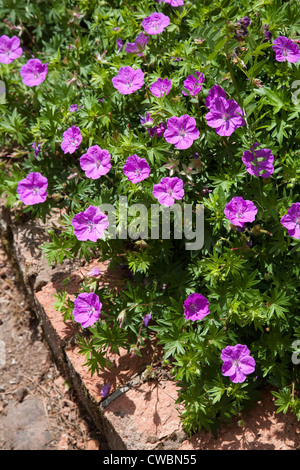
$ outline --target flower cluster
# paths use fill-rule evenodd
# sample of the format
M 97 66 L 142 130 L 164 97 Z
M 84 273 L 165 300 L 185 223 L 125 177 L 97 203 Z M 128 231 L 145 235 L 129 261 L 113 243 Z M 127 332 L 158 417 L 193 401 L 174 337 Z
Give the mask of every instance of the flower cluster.
M 15 122 L 3 125 L 12 141 L 20 135 L 24 126 L 31 148 L 24 168 L 48 168 L 48 178 L 33 170 L 14 186 L 16 180 L 9 180 L 24 205 L 44 204 L 48 191 L 53 199 L 31 212 L 44 215 L 46 208 L 56 201 L 55 194 L 63 200 L 61 207 L 72 210 L 70 226 L 63 234 L 69 244 L 66 250 L 77 254 L 80 246 L 84 255 L 90 250 L 91 244 L 105 239 L 110 218 L 103 212 L 99 201 L 116 201 L 116 196 L 125 192 L 135 202 L 140 195 L 150 205 L 152 198 L 164 207 L 171 207 L 177 202 L 184 213 L 185 202 L 201 203 L 203 200 L 207 212 L 212 211 L 205 220 L 209 241 L 202 252 L 183 257 L 180 243 L 167 245 L 160 264 L 155 265 L 160 246 L 142 240 L 124 244 L 107 245 L 117 260 L 120 245 L 133 278 L 135 271 L 141 275 L 140 288 L 149 295 L 148 274 L 156 270 L 160 277 L 144 304 L 143 291 L 137 305 L 123 306 L 118 319 L 125 330 L 128 326 L 133 334 L 140 314 L 140 333 L 145 326 L 145 336 L 158 316 L 154 300 L 156 295 L 163 309 L 168 309 L 168 295 L 180 298 L 179 333 L 198 335 L 203 323 L 205 332 L 200 332 L 199 351 L 203 337 L 220 367 L 219 373 L 234 383 L 242 383 L 255 371 L 256 363 L 254 357 L 258 350 L 236 341 L 244 324 L 247 329 L 243 330 L 242 343 L 257 334 L 253 331 L 248 337 L 248 318 L 246 312 L 249 292 L 242 293 L 247 278 L 241 275 L 239 288 L 236 291 L 232 279 L 249 260 L 248 272 L 256 274 L 253 259 L 263 252 L 274 273 L 273 260 L 281 259 L 277 242 L 272 247 L 260 234 L 269 233 L 257 224 L 275 224 L 279 242 L 286 229 L 290 237 L 300 240 L 300 203 L 287 190 L 291 174 L 297 183 L 297 155 L 292 162 L 292 141 L 287 141 L 281 163 L 284 157 L 284 176 L 278 185 L 280 196 L 269 201 L 265 195 L 276 189 L 273 149 L 279 161 L 281 141 L 288 135 L 297 114 L 297 106 L 289 113 L 287 76 L 290 79 L 297 70 L 295 65 L 300 60 L 299 40 L 291 28 L 291 38 L 279 35 L 272 44 L 259 44 L 274 39 L 268 26 L 246 16 L 230 24 L 223 15 L 216 23 L 212 14 L 211 35 L 198 19 L 196 2 L 187 2 L 186 8 L 183 0 L 156 0 L 156 9 L 168 12 L 169 16 L 157 11 L 149 15 L 153 2 L 145 2 L 144 9 L 132 12 L 129 4 L 125 15 L 121 1 L 116 16 L 108 22 L 97 21 L 97 48 L 87 41 L 96 63 L 82 62 L 79 38 L 72 45 L 62 44 L 66 49 L 58 69 L 56 57 L 49 57 L 49 63 L 43 63 L 33 56 L 20 68 L 20 82 L 29 87 L 37 87 L 45 81 L 49 70 L 52 79 L 38 90 L 26 90 L 27 107 L 33 106 L 33 115 L 38 117 L 27 121 L 16 114 Z M 99 321 L 102 307 L 99 297 L 93 292 L 79 294 L 74 303 L 73 317 L 84 329 Z M 23 50 L 17 37 L 0 36 L 0 62 L 5 73 L 10 67 L 14 73 Z M 257 305 L 261 306 L 263 316 L 270 289 L 268 275 L 261 271 L 259 281 L 263 282 Z M 87 285 L 96 291 L 101 271 L 96 267 L 87 274 Z M 241 311 L 245 318 L 231 329 L 226 325 L 231 322 L 231 312 Z M 216 255 L 207 264 L 198 259 L 216 244 Z M 15 93 L 15 74 L 9 83 L 11 101 L 19 102 Z M 258 330 L 272 318 L 269 312 L 260 324 L 260 313 L 257 316 Z M 199 367 L 193 363 L 193 355 L 186 351 L 191 372 Z M 55 90 L 58 71 L 63 75 L 63 86 Z M 51 173 L 58 160 L 63 170 L 61 175 Z M 256 47 L 252 32 L 259 24 L 259 40 Z M 104 399 L 109 394 L 110 384 L 106 384 L 100 392 Z M 205 5 L 204 24 L 212 11 L 208 3 Z M 282 263 L 283 269 L 288 269 L 290 260 L 286 257 Z M 277 126 L 288 115 L 286 128 Z M 188 36 L 189 24 L 199 24 Z M 203 368 L 210 362 L 203 352 Z M 233 241 L 223 236 L 229 228 Z M 297 242 L 289 240 L 294 252 L 297 250 Z M 177 269 L 176 256 L 185 269 Z M 192 291 L 204 286 L 202 291 L 206 296 Z M 108 25 L 108 32 L 104 34 L 101 23 Z M 273 62 L 264 67 L 264 56 Z M 137 248 L 131 260 L 130 246 Z M 273 32 L 274 35 L 283 30 L 277 25 Z M 74 19 L 80 19 L 80 12 L 72 13 Z M 281 215 L 280 222 L 276 214 L 278 204 Z M 211 325 L 216 328 L 208 339 Z M 172 302 L 171 314 L 177 316 Z M 100 242 L 91 251 L 105 245 Z M 118 307 L 124 299 L 115 299 Z M 73 154 L 80 148 L 80 158 Z M 170 262 L 165 273 L 163 264 Z M 146 131 L 141 133 L 139 121 Z M 271 93 L 275 82 L 277 92 Z M 261 122 L 266 114 L 268 123 Z M 169 293 L 166 288 L 174 281 Z M 269 12 L 261 18 L 271 18 Z M 215 370 L 209 379 L 213 383 Z M 229 387 L 230 393 L 239 387 Z M 188 298 L 183 302 L 182 291 Z M 236 188 L 228 199 L 228 192 Z M 36 108 L 41 103 L 40 115 Z M 187 340 L 183 347 L 190 348 Z

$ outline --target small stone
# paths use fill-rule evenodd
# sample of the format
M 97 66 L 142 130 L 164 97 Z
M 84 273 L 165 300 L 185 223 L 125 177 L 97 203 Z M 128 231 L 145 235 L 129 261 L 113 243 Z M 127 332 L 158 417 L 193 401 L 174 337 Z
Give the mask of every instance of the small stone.
M 159 441 L 158 437 L 156 436 L 150 435 L 149 437 L 148 435 L 147 442 L 148 443 L 154 444 Z
M 86 442 L 85 450 L 99 450 L 99 443 L 96 441 L 92 439 L 91 439 Z

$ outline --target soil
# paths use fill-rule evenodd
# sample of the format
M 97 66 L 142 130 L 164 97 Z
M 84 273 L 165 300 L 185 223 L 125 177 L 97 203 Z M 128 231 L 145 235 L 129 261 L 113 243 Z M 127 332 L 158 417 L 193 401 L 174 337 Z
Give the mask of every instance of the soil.
M 61 374 L 54 361 L 50 350 L 43 336 L 42 329 L 36 316 L 27 303 L 24 293 L 18 283 L 15 273 L 2 246 L 0 246 L 0 449 L 5 450 L 101 450 L 108 449 L 105 441 L 96 429 L 77 399 L 66 377 Z

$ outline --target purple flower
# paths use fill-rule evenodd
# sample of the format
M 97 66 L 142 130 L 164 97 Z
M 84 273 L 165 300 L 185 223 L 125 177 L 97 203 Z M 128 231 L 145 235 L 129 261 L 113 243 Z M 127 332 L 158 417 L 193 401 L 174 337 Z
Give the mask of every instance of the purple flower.
M 27 64 L 23 65 L 20 70 L 20 74 L 23 79 L 22 82 L 26 85 L 30 87 L 39 85 L 45 80 L 48 70 L 47 63 L 43 64 L 41 62 L 39 59 L 29 59 Z
M 208 126 L 215 128 L 217 134 L 223 136 L 229 136 L 239 127 L 245 125 L 245 120 L 240 116 L 244 114 L 243 113 L 239 105 L 232 99 L 227 100 L 224 98 L 219 96 L 214 99 L 209 112 L 205 116 Z
M 17 36 L 13 36 L 12 39 L 5 35 L 0 36 L 0 63 L 7 64 L 11 63 L 14 60 L 20 57 L 22 53 L 23 52 L 21 47 L 20 46 L 20 40 Z
M 79 128 L 75 126 L 73 126 L 69 128 L 63 133 L 63 141 L 61 144 L 61 148 L 64 152 L 64 154 L 69 153 L 71 154 L 75 152 L 78 148 L 82 140 L 82 137 L 81 132 Z
M 152 13 L 149 17 L 147 17 L 142 21 L 142 25 L 144 29 L 149 35 L 153 35 L 162 33 L 165 28 L 170 25 L 170 18 L 162 13 L 160 13 L 154 12 L 156 13 Z
M 163 79 L 162 78 L 158 78 L 158 80 L 152 84 L 151 83 L 150 89 L 151 93 L 155 96 L 161 98 L 159 97 L 165 96 L 170 92 L 171 88 L 171 80 L 167 78 Z
M 92 206 L 91 205 L 83 212 L 81 212 L 73 217 L 72 224 L 74 228 L 74 234 L 78 240 L 83 241 L 89 240 L 95 242 L 99 239 L 102 238 L 105 230 L 109 224 L 107 216 L 103 213 L 102 213 L 98 207 Z
M 39 154 L 41 150 L 41 144 L 36 145 L 36 143 L 35 141 L 32 145 L 33 150 L 34 148 L 34 154 L 36 158 L 38 154 Z
M 223 362 L 222 369 L 222 374 L 225 376 L 229 376 L 230 380 L 234 383 L 240 383 L 245 382 L 246 376 L 254 372 L 256 364 L 254 358 L 250 356 L 250 352 L 247 346 L 241 344 L 237 344 L 234 346 L 228 346 L 222 350 L 221 357 Z
M 85 171 L 86 177 L 93 179 L 97 179 L 106 174 L 110 171 L 111 167 L 110 161 L 111 157 L 110 153 L 105 149 L 101 149 L 97 144 L 88 148 L 87 153 L 80 157 L 80 165 L 81 169 Z
M 248 200 L 245 200 L 241 197 L 233 197 L 231 201 L 225 206 L 224 213 L 227 219 L 234 225 L 239 227 L 243 227 L 245 223 L 249 222 L 253 222 L 257 213 L 257 209 L 253 202 Z
M 195 321 L 197 320 L 201 320 L 210 313 L 209 308 L 209 301 L 201 294 L 193 293 L 188 296 L 183 305 L 184 307 L 184 314 L 187 320 Z
M 151 320 L 152 316 L 151 314 L 146 314 L 144 317 L 144 326 L 147 327 L 150 320 Z
M 156 134 L 158 138 L 162 136 L 167 127 L 165 123 L 161 122 L 156 126 L 149 126 L 149 124 L 154 122 L 152 118 L 151 117 L 150 113 L 147 113 L 144 117 L 140 115 L 140 121 L 141 125 L 145 125 L 147 132 L 149 132 L 151 137 L 152 137 Z
M 112 81 L 113 85 L 121 94 L 125 95 L 130 94 L 136 91 L 142 87 L 144 83 L 144 74 L 141 69 L 136 70 L 129 66 L 125 66 L 120 68 L 118 76 L 113 77 Z
M 186 114 L 180 117 L 172 116 L 167 122 L 167 129 L 164 133 L 164 137 L 168 143 L 174 144 L 176 148 L 181 149 L 186 149 L 190 147 L 193 143 L 193 141 L 199 138 L 199 131 L 196 127 L 196 122 L 194 118 L 190 116 Z
M 197 94 L 201 91 L 203 85 L 202 85 L 205 79 L 204 75 L 199 72 L 196 72 L 197 78 L 190 74 L 184 82 L 184 89 L 188 91 L 190 96 L 193 96 Z M 183 89 L 182 93 L 186 96 L 188 96 L 188 92 L 187 94 Z
M 272 35 L 271 31 L 268 30 L 264 32 L 264 36 L 265 40 L 264 38 L 263 42 L 272 41 L 272 39 L 273 35 Z
M 284 36 L 280 36 L 273 41 L 273 46 L 272 48 L 275 52 L 276 56 L 276 60 L 280 62 L 287 61 L 293 63 L 299 62 L 300 57 L 300 53 L 299 46 L 290 39 Z
M 78 110 L 78 106 L 77 104 L 73 104 L 69 107 L 68 111 L 71 112 L 76 112 Z
M 182 199 L 184 195 L 183 181 L 177 177 L 166 177 L 161 179 L 160 183 L 153 186 L 153 196 L 164 206 L 169 207 L 173 205 L 175 201 L 175 199 L 178 200 Z
M 152 118 L 151 117 L 150 113 L 146 113 L 146 115 L 144 117 L 140 115 L 140 122 L 142 126 L 143 126 L 148 123 L 152 123 L 154 122 Z
M 118 51 L 119 52 L 120 52 L 123 46 L 123 42 L 122 39 L 119 38 L 117 39 L 116 40 Z
M 296 239 L 300 239 L 300 203 L 295 203 L 291 205 L 292 206 L 288 209 L 288 213 L 282 217 L 280 221 L 283 226 L 288 229 L 288 234 L 292 237 Z
M 146 160 L 146 159 L 138 157 L 137 155 L 133 155 L 128 157 L 126 162 L 123 167 L 123 171 L 125 175 L 133 184 L 140 182 L 145 179 L 149 177 L 151 170 Z
M 104 385 L 100 393 L 101 393 L 102 398 L 106 398 L 109 394 L 110 389 L 111 387 L 110 383 L 108 383 Z
M 89 272 L 89 276 L 92 277 L 98 277 L 101 273 L 101 272 L 98 268 L 94 268 Z
M 159 123 L 158 126 L 155 126 L 151 128 L 147 129 L 147 130 L 150 134 L 151 138 L 152 137 L 156 134 L 158 138 L 163 136 L 164 133 L 167 127 L 165 123 L 161 122 L 163 123 Z
M 270 149 L 263 149 L 254 151 L 254 148 L 260 144 L 256 143 L 250 149 L 250 151 L 243 152 L 242 160 L 246 167 L 248 173 L 260 177 L 269 177 L 274 171 L 273 163 L 274 157 Z
M 159 3 L 163 2 L 167 4 L 169 4 L 173 7 L 176 7 L 184 5 L 184 0 L 159 0 Z
M 149 40 L 149 39 L 143 32 L 136 38 L 134 43 L 127 43 L 125 47 L 125 50 L 127 53 L 138 54 L 138 56 L 142 56 L 145 48 Z
M 31 205 L 41 203 L 45 201 L 47 197 L 47 190 L 48 182 L 47 178 L 43 176 L 38 172 L 30 172 L 25 179 L 19 181 L 17 188 L 17 192 L 19 195 L 21 201 L 26 205 Z
M 209 90 L 208 96 L 206 99 L 205 104 L 207 108 L 211 109 L 211 108 L 213 105 L 214 101 L 217 97 L 221 97 L 225 99 L 226 99 L 226 93 L 220 86 L 216 84 Z
M 99 298 L 95 293 L 91 292 L 92 293 L 82 293 L 78 295 L 74 302 L 74 307 L 73 314 L 75 322 L 81 323 L 83 328 L 89 327 L 93 324 L 99 319 L 102 306 L 102 304 L 99 299 Z
M 243 24 L 246 27 L 250 26 L 251 22 L 251 19 L 247 16 L 244 17 L 239 20 L 239 23 Z

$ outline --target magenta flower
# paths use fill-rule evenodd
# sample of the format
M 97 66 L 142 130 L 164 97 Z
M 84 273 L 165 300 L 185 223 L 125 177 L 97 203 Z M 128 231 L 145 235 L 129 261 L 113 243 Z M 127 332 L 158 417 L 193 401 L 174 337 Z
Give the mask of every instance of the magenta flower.
M 250 149 L 250 151 L 243 152 L 242 160 L 246 167 L 248 173 L 255 176 L 268 178 L 274 171 L 273 162 L 274 161 L 274 157 L 270 149 L 253 150 L 260 144 L 256 143 Z
M 152 128 L 148 128 L 147 130 L 150 134 L 151 137 L 154 137 L 155 133 L 158 138 L 162 137 L 167 127 L 165 123 L 161 122 L 163 123 L 159 123 L 158 126 L 153 126 Z
M 102 398 L 106 398 L 109 394 L 110 389 L 111 387 L 110 383 L 106 383 L 108 384 L 105 384 L 101 390 L 101 394 Z
M 35 159 L 37 157 L 41 150 L 41 144 L 39 144 L 37 145 L 35 141 L 32 145 L 32 147 L 34 150 Z
M 98 277 L 101 273 L 101 272 L 98 268 L 94 268 L 89 272 L 89 276 L 92 277 Z
M 243 227 L 245 223 L 249 222 L 253 222 L 257 213 L 257 209 L 253 202 L 248 200 L 245 200 L 241 197 L 233 197 L 231 201 L 225 206 L 224 213 L 227 219 L 234 225 L 239 227 Z
M 99 178 L 109 172 L 111 168 L 111 164 L 110 162 L 111 156 L 109 152 L 105 149 L 101 149 L 97 144 L 88 148 L 87 153 L 80 157 L 80 165 L 81 169 L 85 171 L 85 176 L 94 180 Z
M 161 98 L 159 97 L 165 96 L 170 92 L 171 88 L 171 80 L 167 78 L 163 79 L 162 78 L 158 78 L 158 80 L 151 85 L 150 88 L 151 93 L 155 96 Z
M 273 41 L 273 45 L 272 49 L 274 50 L 276 55 L 275 59 L 280 62 L 287 61 L 293 63 L 299 62 L 300 56 L 300 50 L 298 45 L 288 38 L 283 36 L 279 36 L 278 38 Z
M 187 320 L 195 321 L 197 320 L 201 320 L 210 313 L 209 308 L 209 301 L 201 294 L 193 293 L 188 296 L 183 305 L 184 307 L 184 314 Z
M 240 383 L 245 382 L 246 376 L 254 372 L 256 364 L 254 358 L 250 356 L 250 352 L 247 346 L 242 344 L 238 344 L 234 346 L 228 346 L 222 350 L 221 354 L 221 358 L 223 362 L 222 369 L 222 373 L 224 376 L 228 376 L 233 383 Z
M 170 18 L 162 13 L 160 13 L 154 12 L 156 13 L 152 13 L 149 17 L 147 17 L 142 21 L 142 25 L 144 29 L 149 35 L 153 35 L 162 33 L 165 28 L 170 25 Z
M 30 172 L 25 179 L 19 181 L 17 188 L 17 192 L 19 195 L 21 201 L 26 205 L 32 205 L 42 203 L 46 200 L 47 196 L 47 192 L 48 182 L 47 178 L 42 175 L 38 172 Z
M 78 105 L 76 104 L 71 104 L 71 105 L 68 110 L 70 112 L 76 112 L 78 109 Z
M 208 96 L 206 99 L 205 104 L 207 108 L 211 109 L 211 108 L 213 105 L 214 101 L 217 97 L 221 97 L 225 99 L 226 99 L 226 92 L 218 85 L 214 85 L 209 91 Z
M 116 39 L 117 49 L 118 47 L 118 52 L 120 52 L 123 47 L 124 43 L 123 45 L 123 42 L 121 38 L 117 38 L 119 39 Z
M 27 64 L 23 65 L 20 70 L 20 74 L 23 78 L 22 82 L 26 85 L 30 87 L 40 85 L 45 79 L 47 75 L 48 71 L 47 63 L 43 64 L 41 62 L 39 59 L 29 59 Z
M 147 126 L 148 128 L 148 125 L 147 124 L 150 123 L 152 124 L 154 122 L 152 118 L 151 119 L 151 114 L 147 112 L 145 116 L 141 116 L 140 114 L 140 122 L 143 127 L 146 123 Z
M 14 60 L 20 57 L 23 51 L 21 47 L 20 46 L 20 40 L 17 36 L 13 36 L 12 39 L 5 35 L 0 36 L 0 63 L 7 64 L 11 63 Z
M 291 205 L 292 206 L 288 209 L 288 213 L 282 217 L 280 221 L 283 226 L 288 229 L 288 234 L 292 237 L 296 239 L 300 239 L 300 203 L 295 203 Z
M 74 228 L 74 234 L 78 240 L 83 241 L 89 240 L 95 242 L 99 239 L 102 238 L 105 230 L 109 224 L 107 216 L 103 213 L 102 213 L 98 207 L 92 206 L 91 205 L 83 212 L 81 212 L 73 217 L 72 224 Z
M 190 74 L 184 82 L 184 89 L 188 91 L 188 93 L 186 93 L 183 89 L 182 93 L 186 96 L 191 95 L 189 96 L 194 96 L 200 92 L 201 90 L 203 85 L 202 85 L 205 79 L 204 75 L 199 72 L 196 72 L 197 78 Z
M 164 137 L 168 143 L 174 144 L 176 148 L 181 149 L 186 149 L 190 147 L 193 143 L 193 141 L 199 138 L 199 131 L 196 127 L 196 122 L 194 118 L 190 116 L 186 114 L 180 117 L 172 116 L 167 122 L 167 129 L 164 133 Z
M 146 160 L 146 159 L 138 157 L 137 155 L 133 155 L 128 157 L 126 162 L 123 167 L 123 171 L 125 175 L 133 184 L 135 184 L 149 177 L 151 170 Z
M 118 76 L 113 77 L 112 81 L 113 85 L 121 94 L 125 95 L 130 94 L 136 91 L 142 87 L 144 83 L 144 74 L 141 69 L 136 70 L 129 66 L 125 66 L 120 68 Z
M 215 128 L 217 134 L 223 136 L 229 136 L 239 127 L 245 125 L 245 120 L 240 116 L 244 114 L 243 113 L 240 107 L 233 99 L 227 100 L 224 98 L 219 96 L 214 99 L 209 112 L 205 116 L 208 126 Z
M 128 53 L 137 54 L 138 56 L 142 56 L 146 46 L 148 44 L 149 38 L 142 32 L 136 39 L 134 43 L 127 43 L 125 47 L 125 51 Z
M 73 126 L 69 128 L 63 133 L 63 141 L 61 144 L 61 148 L 64 152 L 64 154 L 69 153 L 71 154 L 75 152 L 78 148 L 82 140 L 82 137 L 81 132 L 79 128 L 75 126 Z
M 82 293 L 78 295 L 74 302 L 74 307 L 73 314 L 75 322 L 81 323 L 83 328 L 89 327 L 97 321 L 100 317 L 100 312 L 102 307 L 102 303 L 100 301 L 98 296 L 95 293 L 92 292 L 88 293 Z
M 153 196 L 164 206 L 169 207 L 173 205 L 175 201 L 175 199 L 178 200 L 182 199 L 184 195 L 183 181 L 177 177 L 166 177 L 161 179 L 160 183 L 153 186 Z
M 167 4 L 169 4 L 173 7 L 176 7 L 184 5 L 184 0 L 159 0 L 159 3 L 163 2 Z
M 149 126 L 150 123 L 151 125 L 154 121 L 151 117 L 150 113 L 148 113 L 144 116 L 146 117 L 140 116 L 140 121 L 141 125 L 145 126 L 147 131 L 148 132 L 149 132 L 151 137 L 152 137 L 156 134 L 158 138 L 161 137 L 166 129 L 166 124 L 162 122 L 160 123 L 156 126 Z

